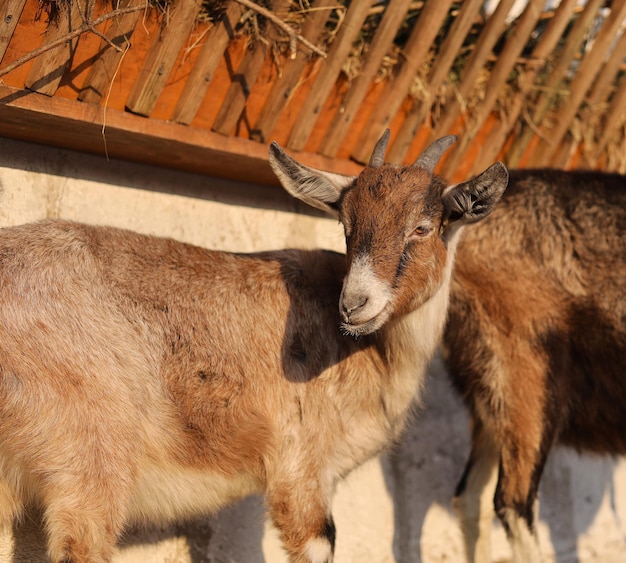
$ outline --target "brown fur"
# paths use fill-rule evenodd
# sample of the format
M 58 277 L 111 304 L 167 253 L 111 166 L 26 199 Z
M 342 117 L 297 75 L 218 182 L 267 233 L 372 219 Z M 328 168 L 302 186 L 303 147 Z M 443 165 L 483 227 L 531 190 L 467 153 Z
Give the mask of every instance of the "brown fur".
M 331 559 L 335 532 L 329 507 L 337 480 L 391 443 L 401 430 L 444 326 L 453 256 L 442 230 L 447 218 L 440 181 L 414 166 L 397 175 L 385 166 L 373 174 L 391 178 L 379 198 L 364 205 L 360 195 L 369 189 L 367 178 L 342 180 L 338 186 L 321 172 L 302 167 L 273 146 L 273 162 L 294 195 L 301 197 L 311 183 L 351 202 L 348 208 L 337 202 L 337 210 L 358 233 L 348 239 L 348 254 L 379 256 L 376 246 L 394 240 L 386 259 L 396 266 L 377 271 L 376 288 L 393 297 L 385 310 L 389 322 L 373 336 L 363 329 L 358 340 L 341 332 L 338 304 L 349 291 L 351 260 L 333 252 L 292 250 L 245 255 L 210 251 L 173 241 L 116 229 L 50 220 L 0 231 L 0 524 L 8 524 L 29 502 L 41 506 L 47 528 L 49 554 L 54 561 L 109 561 L 116 539 L 127 522 L 182 519 L 217 510 L 230 501 L 253 492 L 265 493 L 269 511 L 293 561 L 323 561 Z M 407 236 L 407 228 L 425 216 L 435 229 L 418 240 Z M 499 196 L 506 183 L 506 171 L 498 165 L 485 176 Z M 485 181 L 470 181 L 454 191 L 464 198 Z M 439 201 L 431 211 L 422 202 Z
M 622 455 L 626 453 L 626 297 L 626 177 L 610 174 L 546 171 L 513 171 L 507 192 L 491 218 L 466 233 L 459 245 L 451 290 L 451 300 L 445 344 L 449 369 L 471 412 L 475 428 L 473 452 L 456 494 L 467 495 L 466 483 L 482 449 L 481 441 L 496 442 L 501 470 L 494 503 L 501 518 L 511 508 L 534 534 L 533 508 L 544 463 L 552 445 L 558 443 L 601 454 Z

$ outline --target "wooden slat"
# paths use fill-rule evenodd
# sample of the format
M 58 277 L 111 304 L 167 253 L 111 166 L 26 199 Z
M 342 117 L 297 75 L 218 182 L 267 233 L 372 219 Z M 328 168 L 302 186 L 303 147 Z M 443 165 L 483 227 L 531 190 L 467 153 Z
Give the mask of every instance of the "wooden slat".
M 450 133 L 462 110 L 460 100 L 467 99 L 481 71 L 485 65 L 498 39 L 505 29 L 507 16 L 516 0 L 501 0 L 498 4 L 496 10 L 492 13 L 477 40 L 473 50 L 466 63 L 459 83 L 454 92 L 446 99 L 445 108 L 445 113 L 433 129 L 429 137 L 429 143 L 440 137 Z
M 577 152 L 578 142 L 572 135 L 567 135 L 562 141 L 553 155 L 551 167 L 561 169 L 565 169 L 568 163 L 575 157 Z
M 122 50 L 119 51 L 103 40 L 101 44 L 99 55 L 92 64 L 88 75 L 77 98 L 84 102 L 98 104 L 106 94 L 118 68 L 124 54 L 124 50 L 130 47 L 130 41 L 132 34 L 139 19 L 144 14 L 138 11 L 114 18 L 105 35 L 111 43 Z M 116 8 L 122 8 L 146 5 L 146 0 L 121 0 Z
M 603 122 L 602 135 L 597 141 L 592 154 L 591 163 L 594 166 L 600 158 L 607 145 L 617 133 L 626 121 L 626 73 L 621 78 L 619 85 L 610 102 L 610 105 L 604 117 Z
M 150 115 L 168 79 L 179 54 L 193 27 L 203 0 L 178 0 L 171 4 L 171 11 L 163 28 L 151 48 L 126 103 L 127 108 L 134 113 L 146 116 Z
M 78 42 L 78 36 L 70 41 L 58 47 L 48 50 L 35 59 L 25 81 L 26 88 L 51 96 L 56 92 Z M 60 8 L 56 18 L 51 21 L 46 32 L 43 44 L 50 43 L 62 37 L 77 28 L 81 26 L 87 14 L 81 11 L 79 4 L 72 2 L 58 4 Z
M 366 58 L 357 78 L 353 82 L 343 101 L 337 111 L 318 151 L 326 156 L 334 157 L 337 153 L 360 106 L 366 95 L 368 90 L 380 67 L 383 59 L 389 50 L 400 26 L 409 8 L 411 0 L 391 0 L 385 10 L 384 14 L 366 54 Z
M 264 64 L 267 53 L 267 49 L 264 43 L 259 41 L 254 49 L 246 53 L 239 66 L 232 77 L 231 85 L 213 123 L 212 130 L 225 135 L 231 134 L 238 122 L 244 110 L 246 102 Z M 277 0 L 272 3 L 271 9 L 279 14 L 288 10 L 291 0 Z M 263 34 L 270 45 L 277 37 L 276 28 L 270 23 Z
M 525 128 L 516 138 L 509 149 L 507 155 L 507 164 L 512 167 L 517 167 L 529 143 L 552 104 L 555 97 L 554 93 L 569 71 L 572 62 L 599 9 L 603 4 L 603 0 L 589 0 L 583 11 L 577 18 L 568 36 L 562 49 L 552 63 L 550 73 L 542 86 L 540 94 L 533 105 L 530 117 L 534 126 Z
M 487 84 L 484 89 L 484 97 L 475 109 L 471 118 L 471 126 L 466 129 L 457 144 L 453 145 L 452 150 L 448 152 L 448 156 L 442 169 L 443 176 L 450 175 L 456 170 L 465 151 L 478 132 L 482 128 L 493 109 L 499 96 L 503 94 L 506 87 L 506 82 L 521 53 L 537 23 L 546 0 L 530 0 L 520 17 L 498 58 L 497 62 L 491 71 Z M 472 169 L 472 173 L 478 172 Z
M 404 59 L 395 79 L 389 81 L 385 86 L 370 117 L 368 125 L 363 131 L 351 156 L 358 162 L 367 162 L 371 151 L 382 134 L 398 111 L 402 103 L 407 97 L 410 87 L 419 67 L 423 62 L 427 55 L 444 19 L 448 13 L 452 0 L 441 0 L 437 2 L 430 1 L 426 3 L 412 31 L 404 51 Z
M 370 8 L 374 0 L 364 0 L 356 2 L 351 2 L 340 29 L 329 51 L 328 56 L 315 80 L 310 92 L 305 101 L 290 135 L 287 146 L 293 150 L 302 150 L 308 139 L 315 125 L 324 103 L 337 80 L 343 64 L 349 53 L 353 43 L 363 24 Z
M 610 54 L 609 58 L 600 70 L 584 100 L 584 105 L 579 116 L 582 127 L 593 128 L 604 110 L 605 105 L 615 83 L 621 65 L 626 56 L 626 34 L 624 32 Z M 585 145 L 587 140 L 584 136 L 565 135 L 557 148 L 551 161 L 551 166 L 558 168 L 566 168 L 574 156 L 578 154 L 580 145 L 583 145 L 582 156 L 588 161 L 589 151 Z
M 26 0 L 4 0 L 0 6 L 0 62 L 2 61 L 12 37 L 26 2 Z
M 544 134 L 539 143 L 532 163 L 537 166 L 548 166 L 551 162 L 551 157 L 567 131 L 593 81 L 597 75 L 604 59 L 617 31 L 622 25 L 626 17 L 626 0 L 615 0 L 612 5 L 610 17 L 606 19 L 594 41 L 592 48 L 586 55 L 580 65 L 579 69 L 570 86 L 570 95 L 566 102 L 562 104 L 557 113 L 554 125 L 550 130 L 544 130 Z
M 554 15 L 550 20 L 545 30 L 540 36 L 539 41 L 531 54 L 527 67 L 518 81 L 518 90 L 506 112 L 485 140 L 476 162 L 477 169 L 482 170 L 495 161 L 511 132 L 516 125 L 526 105 L 528 96 L 540 71 L 545 67 L 546 61 L 556 47 L 570 21 L 578 0 L 563 0 L 559 5 Z
M 451 27 L 438 55 L 436 63 L 430 72 L 427 85 L 427 92 L 423 100 L 415 101 L 406 116 L 387 154 L 387 161 L 394 163 L 401 163 L 414 141 L 420 127 L 431 111 L 434 97 L 448 75 L 450 69 L 477 15 L 478 11 L 484 0 L 467 0 L 462 6 L 459 13 Z
M 0 137 L 36 142 L 95 154 L 105 158 L 105 151 L 102 131 L 106 114 L 105 132 L 108 157 L 177 169 L 256 184 L 279 185 L 269 166 L 267 145 L 236 137 L 225 137 L 219 134 L 174 123 L 146 118 L 110 108 L 105 111 L 103 107 L 58 97 L 49 97 L 0 84 Z M 359 174 L 361 167 L 347 160 L 329 159 L 311 153 L 300 153 L 297 158 L 306 165 L 345 175 Z
M 307 64 L 311 59 L 310 51 L 298 44 L 296 55 L 295 59 L 288 59 L 284 61 L 281 74 L 274 83 L 260 114 L 251 132 L 251 138 L 264 143 L 268 140 L 280 118 Z M 310 13 L 307 17 L 302 29 L 301 35 L 311 43 L 316 44 L 320 39 L 324 30 L 324 25 L 331 13 L 329 7 L 337 5 L 335 0 L 317 0 L 311 4 Z
M 620 71 L 622 65 L 626 58 L 626 28 L 611 52 L 608 60 L 603 66 L 585 102 L 593 108 L 604 102 L 613 85 L 615 84 L 617 75 Z
M 203 46 L 183 90 L 172 115 L 172 119 L 179 123 L 190 124 L 196 115 L 201 106 L 215 71 L 230 41 L 234 36 L 234 30 L 242 14 L 242 8 L 240 4 L 233 0 L 228 5 L 222 16 L 208 32 Z

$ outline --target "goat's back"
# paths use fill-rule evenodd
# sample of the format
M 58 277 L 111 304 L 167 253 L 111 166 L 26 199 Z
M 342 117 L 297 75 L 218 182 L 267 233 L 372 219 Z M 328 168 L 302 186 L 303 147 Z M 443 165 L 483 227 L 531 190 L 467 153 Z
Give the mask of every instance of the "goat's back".
M 525 402 L 538 401 L 556 424 L 561 441 L 574 446 L 601 452 L 626 453 L 626 339 L 626 177 L 594 172 L 565 172 L 553 170 L 521 170 L 512 172 L 509 188 L 489 219 L 467 231 L 459 245 L 445 343 L 453 379 L 473 409 L 495 419 L 502 405 L 517 401 L 521 412 Z

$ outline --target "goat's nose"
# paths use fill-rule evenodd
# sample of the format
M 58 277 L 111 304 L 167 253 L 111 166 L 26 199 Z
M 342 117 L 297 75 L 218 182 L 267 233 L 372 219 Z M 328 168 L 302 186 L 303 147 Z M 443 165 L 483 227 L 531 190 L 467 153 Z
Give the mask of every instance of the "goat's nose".
M 363 307 L 367 303 L 368 299 L 368 295 L 358 294 L 360 295 L 344 296 L 342 303 L 342 309 L 341 311 L 345 320 L 348 320 L 351 315 L 356 311 Z

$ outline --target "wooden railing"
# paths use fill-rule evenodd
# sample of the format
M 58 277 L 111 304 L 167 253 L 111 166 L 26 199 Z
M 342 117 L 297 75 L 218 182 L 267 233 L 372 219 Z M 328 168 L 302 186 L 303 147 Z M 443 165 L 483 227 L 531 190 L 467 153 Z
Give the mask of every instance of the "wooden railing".
M 123 115 L 148 118 L 145 135 L 167 123 L 187 128 L 190 140 L 206 134 L 207 146 L 219 145 L 220 136 L 247 141 L 243 144 L 233 141 L 234 152 L 251 152 L 249 142 L 265 144 L 274 139 L 310 161 L 346 173 L 367 160 L 372 146 L 386 127 L 393 129 L 388 158 L 397 163 L 412 161 L 430 140 L 453 131 L 460 138 L 439 169 L 450 178 L 474 173 L 499 157 L 511 166 L 593 167 L 626 172 L 626 32 L 626 0 L 614 0 L 607 9 L 603 0 L 562 0 L 553 10 L 545 10 L 546 0 L 513 0 L 500 0 L 493 13 L 484 14 L 484 0 L 368 1 L 317 0 L 313 1 L 271 0 L 270 19 L 259 14 L 251 0 L 216 1 L 176 0 L 146 6 L 146 0 L 122 0 L 112 8 L 109 2 L 6 0 L 0 8 L 0 78 L 7 89 L 0 102 L 16 111 L 30 106 L 26 99 L 15 105 L 16 93 L 33 92 L 63 101 L 63 115 L 76 103 L 77 120 L 85 113 L 79 105 L 97 106 L 99 113 L 88 114 L 106 130 L 106 114 L 122 128 Z M 38 140 L 34 130 L 30 138 L 25 128 L 3 126 L 0 104 L 0 134 Z M 95 142 L 84 149 L 102 152 L 102 142 Z M 170 126 L 176 137 L 185 138 L 184 130 Z M 45 114 L 45 104 L 36 102 L 38 116 Z M 357 72 L 346 73 L 347 64 L 356 62 Z M 114 156 L 125 156 L 111 139 Z M 56 16 L 44 8 L 58 6 Z

